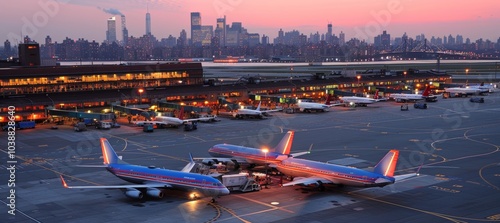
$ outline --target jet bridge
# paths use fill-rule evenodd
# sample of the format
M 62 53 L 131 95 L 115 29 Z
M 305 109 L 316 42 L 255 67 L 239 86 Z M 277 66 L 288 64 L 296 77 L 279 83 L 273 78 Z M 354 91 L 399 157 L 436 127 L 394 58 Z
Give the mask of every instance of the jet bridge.
M 91 113 L 75 111 L 64 110 L 54 109 L 47 109 L 47 114 L 51 115 L 52 116 L 57 116 L 73 118 L 77 118 L 81 119 L 86 118 L 100 120 L 110 120 L 115 118 L 115 114 L 111 113 L 105 113 L 107 114 L 99 113 Z

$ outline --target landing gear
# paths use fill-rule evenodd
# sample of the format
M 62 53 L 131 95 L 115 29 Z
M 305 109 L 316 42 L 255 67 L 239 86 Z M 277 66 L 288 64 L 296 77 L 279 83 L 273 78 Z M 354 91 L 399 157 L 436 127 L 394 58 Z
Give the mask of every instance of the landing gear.
M 318 190 L 321 191 L 325 191 L 325 187 L 321 181 L 318 181 Z
M 212 203 L 216 203 L 216 202 L 215 198 L 213 198 L 209 201 Z

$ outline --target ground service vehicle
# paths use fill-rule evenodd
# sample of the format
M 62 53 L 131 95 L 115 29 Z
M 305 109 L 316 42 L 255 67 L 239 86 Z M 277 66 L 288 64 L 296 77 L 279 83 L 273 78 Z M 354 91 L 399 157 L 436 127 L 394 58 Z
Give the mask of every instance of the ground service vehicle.
M 427 105 L 426 103 L 418 102 L 414 104 L 414 108 L 419 109 L 427 109 Z
M 222 184 L 231 191 L 237 191 L 246 192 L 257 191 L 261 190 L 261 186 L 257 183 L 253 177 L 248 176 L 248 174 L 244 173 L 240 173 L 238 174 L 233 174 L 223 175 L 221 176 L 222 180 Z
M 74 129 L 76 132 L 87 131 L 86 123 L 84 122 L 79 122 L 75 124 Z
M 484 103 L 484 98 L 474 97 L 472 98 L 470 98 L 470 102 L 477 103 Z

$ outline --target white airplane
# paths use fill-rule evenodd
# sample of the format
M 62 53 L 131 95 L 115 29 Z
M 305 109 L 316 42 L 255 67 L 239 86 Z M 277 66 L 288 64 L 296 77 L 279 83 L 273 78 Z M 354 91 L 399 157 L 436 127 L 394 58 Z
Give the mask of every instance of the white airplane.
M 454 94 L 454 96 L 461 97 L 465 97 L 469 95 L 476 95 L 480 93 L 481 91 L 479 88 L 475 87 L 454 87 L 450 88 L 445 88 L 445 92 L 452 94 Z
M 268 113 L 272 112 L 276 112 L 281 110 L 282 109 L 268 110 L 260 110 L 262 100 L 261 102 L 260 100 L 258 106 L 256 109 L 252 109 L 242 108 L 238 109 L 234 112 L 232 113 L 233 117 L 238 119 L 249 118 L 257 118 L 262 119 L 265 117 L 263 116 L 268 116 Z
M 489 84 L 487 84 L 485 85 L 483 81 L 480 85 L 469 85 L 469 88 L 476 88 L 478 89 L 480 94 L 491 93 L 495 92 L 495 87 L 493 85 Z
M 184 124 L 195 122 L 205 122 L 214 121 L 216 120 L 216 116 L 209 116 L 191 119 L 183 119 L 183 107 L 181 107 L 180 111 L 179 118 L 175 117 L 163 116 L 158 116 L 154 117 L 154 119 L 150 121 L 134 121 L 133 123 L 139 126 L 143 126 L 144 124 L 148 124 L 159 125 L 165 127 L 178 127 Z
M 415 94 L 397 93 L 391 94 L 391 96 L 390 97 L 394 99 L 397 102 L 399 102 L 416 101 L 424 99 L 427 101 L 435 101 L 437 100 L 437 96 L 433 95 L 430 94 L 430 88 L 431 87 L 427 86 L 422 94 Z
M 368 104 L 372 104 L 376 102 L 377 102 L 377 100 L 372 98 L 361 97 L 355 96 L 345 96 L 340 98 L 342 103 L 344 103 L 344 106 L 351 105 L 360 106 L 364 106 L 365 108 Z
M 328 95 L 325 103 L 306 102 L 299 99 L 296 105 L 298 106 L 300 111 L 302 112 L 306 112 L 310 113 L 312 111 L 321 112 L 325 112 L 329 111 L 329 108 L 333 106 L 342 105 L 340 104 L 331 104 L 330 101 L 330 95 Z

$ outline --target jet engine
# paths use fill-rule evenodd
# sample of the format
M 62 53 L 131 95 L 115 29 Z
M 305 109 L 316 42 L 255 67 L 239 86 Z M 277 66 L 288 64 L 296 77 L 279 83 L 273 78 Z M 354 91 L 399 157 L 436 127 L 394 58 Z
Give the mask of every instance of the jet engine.
M 155 188 L 147 188 L 147 192 L 146 192 L 148 196 L 154 197 L 157 198 L 163 198 L 164 194 L 163 191 L 159 190 Z
M 142 192 L 136 189 L 130 188 L 128 188 L 125 193 L 126 196 L 131 198 L 140 199 L 143 197 L 143 196 Z

